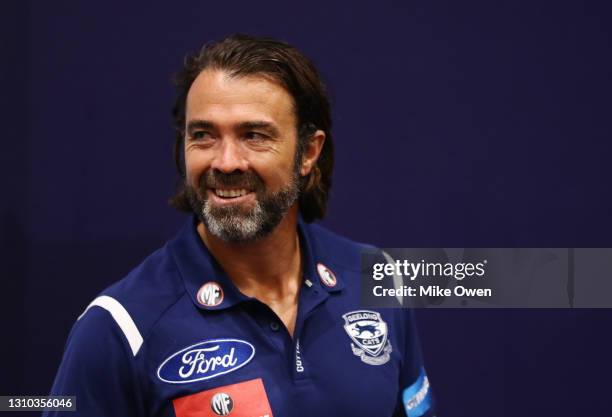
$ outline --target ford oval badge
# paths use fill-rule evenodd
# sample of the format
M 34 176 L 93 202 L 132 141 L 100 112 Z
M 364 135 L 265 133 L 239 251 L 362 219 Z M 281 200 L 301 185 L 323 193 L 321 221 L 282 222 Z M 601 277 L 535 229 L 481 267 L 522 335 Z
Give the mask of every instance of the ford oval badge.
M 175 384 L 195 382 L 209 379 L 232 372 L 248 364 L 255 355 L 255 347 L 246 341 L 235 339 L 216 339 L 201 342 L 187 347 L 173 354 L 163 361 L 157 371 L 158 378 L 165 382 Z

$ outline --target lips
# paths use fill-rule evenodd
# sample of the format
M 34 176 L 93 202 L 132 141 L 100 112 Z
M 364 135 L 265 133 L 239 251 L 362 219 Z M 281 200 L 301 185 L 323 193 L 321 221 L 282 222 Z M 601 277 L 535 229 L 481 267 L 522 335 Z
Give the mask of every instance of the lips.
M 207 198 L 214 207 L 220 208 L 240 205 L 240 206 L 253 204 L 256 199 L 256 193 L 245 188 L 232 189 L 226 188 L 209 188 L 207 191 Z
M 255 199 L 257 194 L 264 189 L 263 182 L 256 173 L 248 171 L 244 172 L 240 171 L 229 173 L 225 173 L 215 170 L 209 170 L 200 178 L 200 189 L 207 194 L 210 199 L 218 206 L 240 204 L 248 202 Z

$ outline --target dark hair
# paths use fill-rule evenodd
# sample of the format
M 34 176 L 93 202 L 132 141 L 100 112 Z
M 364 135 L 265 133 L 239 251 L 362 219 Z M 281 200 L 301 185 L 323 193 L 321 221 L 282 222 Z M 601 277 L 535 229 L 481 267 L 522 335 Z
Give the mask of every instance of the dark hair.
M 290 94 L 294 101 L 297 122 L 298 144 L 298 156 L 302 153 L 315 131 L 319 129 L 325 132 L 326 138 L 319 158 L 309 175 L 301 179 L 299 206 L 301 214 L 305 221 L 310 222 L 324 217 L 331 186 L 331 180 L 333 168 L 333 145 L 331 129 L 332 122 L 329 99 L 324 85 L 316 69 L 310 60 L 295 48 L 285 43 L 267 38 L 258 38 L 237 34 L 219 41 L 205 44 L 200 51 L 185 58 L 184 66 L 175 77 L 177 92 L 173 113 L 176 136 L 174 147 L 174 159 L 180 175 L 184 178 L 184 148 L 186 100 L 189 89 L 196 78 L 204 69 L 216 69 L 225 71 L 234 76 L 243 76 L 257 74 L 265 76 L 281 84 Z M 179 191 L 170 201 L 171 206 L 184 211 L 192 211 L 183 183 Z

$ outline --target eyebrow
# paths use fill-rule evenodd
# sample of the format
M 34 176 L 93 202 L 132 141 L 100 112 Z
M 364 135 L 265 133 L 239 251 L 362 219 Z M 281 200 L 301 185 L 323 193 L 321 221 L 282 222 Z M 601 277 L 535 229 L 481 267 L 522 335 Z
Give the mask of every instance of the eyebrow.
M 272 136 L 279 136 L 279 131 L 277 127 L 272 123 L 267 121 L 256 120 L 254 121 L 247 121 L 239 123 L 236 127 L 240 130 L 262 129 L 266 131 Z M 187 125 L 187 132 L 191 134 L 194 131 L 198 129 L 214 129 L 215 127 L 214 123 L 207 120 L 196 119 L 188 122 Z
M 239 129 L 243 130 L 260 129 L 265 130 L 273 136 L 279 136 L 279 132 L 275 125 L 269 122 L 265 121 L 248 121 L 238 124 Z
M 199 129 L 210 129 L 214 128 L 214 124 L 212 122 L 204 120 L 192 120 L 187 123 L 187 132 L 192 134 L 194 130 Z

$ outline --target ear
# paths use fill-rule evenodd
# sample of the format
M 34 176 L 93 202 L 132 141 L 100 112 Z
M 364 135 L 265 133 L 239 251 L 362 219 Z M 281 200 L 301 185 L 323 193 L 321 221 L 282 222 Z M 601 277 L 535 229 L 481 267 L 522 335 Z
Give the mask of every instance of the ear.
M 321 130 L 317 130 L 310 138 L 309 142 L 306 146 L 303 153 L 300 171 L 300 176 L 307 176 L 312 170 L 316 163 L 318 159 L 324 144 L 326 137 L 325 132 Z

